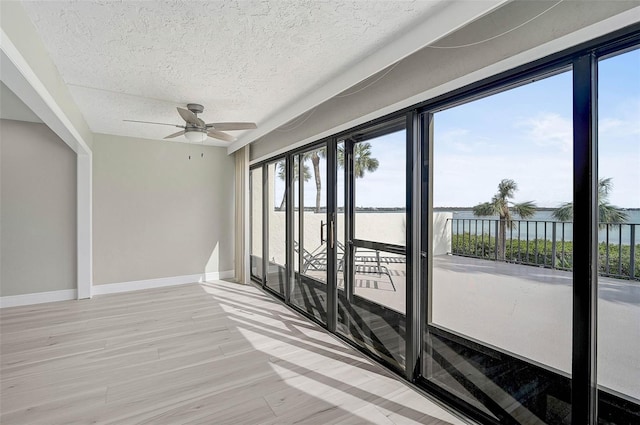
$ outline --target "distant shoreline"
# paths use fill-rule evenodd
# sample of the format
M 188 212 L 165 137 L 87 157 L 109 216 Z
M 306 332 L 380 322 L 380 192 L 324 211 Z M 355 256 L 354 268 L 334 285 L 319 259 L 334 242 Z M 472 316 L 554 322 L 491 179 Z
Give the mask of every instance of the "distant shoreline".
M 406 208 L 398 207 L 357 207 L 356 205 L 355 210 L 358 212 L 375 212 L 379 213 L 388 212 L 395 212 L 406 211 Z M 433 207 L 434 212 L 451 212 L 472 211 L 473 207 Z M 545 211 L 554 211 L 558 208 L 548 207 L 537 207 L 536 211 L 540 212 Z M 310 212 L 314 212 L 316 211 L 315 207 L 305 206 L 303 210 Z M 619 208 L 623 211 L 640 211 L 640 208 Z M 323 206 L 317 211 L 320 213 L 325 213 L 327 208 Z M 285 211 L 285 208 L 281 209 L 277 207 L 274 207 L 274 211 Z M 343 207 L 338 207 L 337 212 L 343 212 Z M 295 211 L 299 210 L 296 206 Z
M 473 207 L 434 207 L 433 210 L 437 212 L 450 211 L 469 211 L 473 209 Z M 559 208 L 547 207 L 536 207 L 535 211 L 554 211 Z M 620 210 L 627 211 L 640 211 L 640 208 L 620 208 Z

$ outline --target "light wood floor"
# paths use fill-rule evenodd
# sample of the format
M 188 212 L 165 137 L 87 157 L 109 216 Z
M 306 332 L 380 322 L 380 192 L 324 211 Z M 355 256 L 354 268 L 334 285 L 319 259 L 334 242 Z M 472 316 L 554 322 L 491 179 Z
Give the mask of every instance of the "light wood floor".
M 213 282 L 95 297 L 91 300 L 72 301 L 3 309 L 0 313 L 1 366 L 0 371 L 0 423 L 5 424 L 76 424 L 99 423 L 124 424 L 289 424 L 367 423 L 390 424 L 460 424 L 465 423 L 416 392 L 378 365 L 254 287 L 224 282 Z

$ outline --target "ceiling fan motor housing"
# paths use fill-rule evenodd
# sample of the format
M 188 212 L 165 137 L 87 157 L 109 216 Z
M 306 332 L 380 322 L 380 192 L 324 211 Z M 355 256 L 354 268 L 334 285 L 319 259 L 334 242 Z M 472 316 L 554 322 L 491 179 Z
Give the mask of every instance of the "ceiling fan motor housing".
M 204 109 L 203 105 L 191 103 L 190 103 L 188 104 L 187 105 L 187 109 L 196 114 L 202 113 L 204 110 Z

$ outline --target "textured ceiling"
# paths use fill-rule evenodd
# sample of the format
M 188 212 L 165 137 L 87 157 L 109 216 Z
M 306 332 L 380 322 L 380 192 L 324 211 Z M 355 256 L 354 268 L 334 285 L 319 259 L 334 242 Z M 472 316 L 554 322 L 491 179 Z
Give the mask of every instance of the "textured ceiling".
M 125 1 L 26 1 L 24 7 L 93 132 L 156 139 L 178 130 L 169 127 L 122 122 L 129 119 L 182 124 L 175 107 L 191 103 L 202 103 L 206 108 L 201 117 L 206 121 L 252 121 L 260 124 L 289 104 L 321 86 L 421 21 L 444 1 L 291 1 L 270 0 L 266 1 Z

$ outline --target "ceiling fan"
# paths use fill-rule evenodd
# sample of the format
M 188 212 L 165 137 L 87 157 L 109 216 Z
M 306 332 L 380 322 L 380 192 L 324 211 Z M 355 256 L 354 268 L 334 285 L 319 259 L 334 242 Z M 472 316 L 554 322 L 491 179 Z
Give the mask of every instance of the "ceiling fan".
M 133 120 L 122 120 L 128 122 L 132 122 L 173 126 L 184 129 L 180 131 L 169 135 L 163 138 L 166 139 L 174 138 L 183 135 L 191 142 L 203 142 L 209 137 L 229 142 L 233 142 L 237 139 L 224 131 L 256 129 L 256 123 L 246 122 L 232 122 L 210 123 L 205 123 L 202 119 L 198 118 L 197 114 L 202 113 L 204 109 L 203 105 L 191 103 L 187 105 L 187 109 L 177 107 L 177 111 L 185 122 L 185 125 L 179 125 L 164 123 L 153 122 Z

